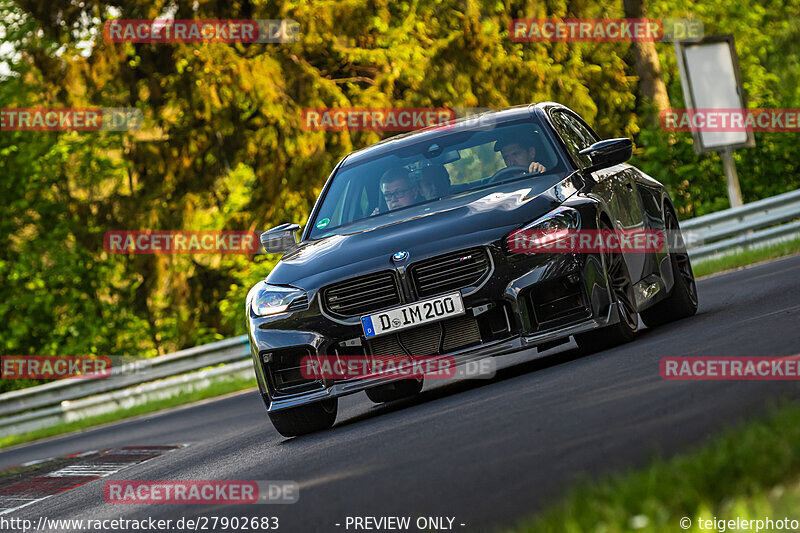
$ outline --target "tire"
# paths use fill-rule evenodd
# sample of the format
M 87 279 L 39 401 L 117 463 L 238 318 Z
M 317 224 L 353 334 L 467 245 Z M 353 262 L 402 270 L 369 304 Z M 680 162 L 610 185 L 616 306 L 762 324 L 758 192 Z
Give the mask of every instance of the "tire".
M 365 391 L 369 399 L 375 403 L 384 403 L 403 399 L 414 396 L 420 393 L 423 387 L 424 379 L 406 379 L 368 389 Z
M 673 289 L 669 296 L 641 313 L 642 321 L 650 328 L 694 315 L 698 307 L 697 289 L 689 257 L 684 244 L 677 220 L 672 211 L 668 210 L 665 217 L 665 226 L 667 230 L 667 235 L 678 239 L 675 251 L 670 250 L 669 254 L 674 282 Z
M 335 398 L 307 405 L 270 413 L 269 418 L 276 429 L 283 437 L 293 437 L 328 429 L 333 426 L 338 412 L 338 399 Z
M 617 252 L 603 251 L 605 263 L 609 283 L 612 289 L 613 302 L 619 304 L 622 312 L 618 323 L 593 331 L 576 335 L 575 339 L 582 353 L 587 354 L 599 351 L 631 341 L 635 337 L 638 326 L 638 314 L 635 309 L 634 302 L 633 286 L 628 269 L 621 254 Z M 601 221 L 600 230 L 612 230 L 608 223 Z

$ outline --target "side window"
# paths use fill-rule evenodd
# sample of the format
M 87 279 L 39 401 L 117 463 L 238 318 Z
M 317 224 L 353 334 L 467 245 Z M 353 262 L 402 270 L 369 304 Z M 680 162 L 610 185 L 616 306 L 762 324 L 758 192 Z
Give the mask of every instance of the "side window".
M 572 116 L 565 112 L 558 110 L 552 113 L 551 117 L 556 128 L 561 137 L 574 159 L 584 165 L 590 164 L 589 157 L 579 155 L 579 151 L 590 146 L 598 140 L 583 124 Z

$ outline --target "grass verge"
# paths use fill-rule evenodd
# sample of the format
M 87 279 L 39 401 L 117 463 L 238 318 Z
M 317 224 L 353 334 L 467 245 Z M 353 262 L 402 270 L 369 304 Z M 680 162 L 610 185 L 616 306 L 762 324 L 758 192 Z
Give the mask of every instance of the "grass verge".
M 739 252 L 700 262 L 692 265 L 694 274 L 697 278 L 763 261 L 800 253 L 800 238 L 788 241 L 771 245 L 758 249 L 750 249 Z
M 197 389 L 190 392 L 178 394 L 165 399 L 152 401 L 145 404 L 118 410 L 103 414 L 24 433 L 0 438 L 0 449 L 11 446 L 61 434 L 80 430 L 130 417 L 153 412 L 218 396 L 257 386 L 254 378 L 237 378 L 221 379 L 212 383 L 206 387 Z
M 669 460 L 657 459 L 644 469 L 605 478 L 595 482 L 583 480 L 559 503 L 508 531 L 523 532 L 597 532 L 610 533 L 626 531 L 654 532 L 701 531 L 716 530 L 708 520 L 751 519 L 800 519 L 800 405 L 785 403 L 771 408 L 767 417 L 726 431 L 695 451 Z M 717 522 L 716 531 L 738 530 L 726 523 L 721 528 Z M 757 531 L 754 523 L 750 527 L 739 529 Z

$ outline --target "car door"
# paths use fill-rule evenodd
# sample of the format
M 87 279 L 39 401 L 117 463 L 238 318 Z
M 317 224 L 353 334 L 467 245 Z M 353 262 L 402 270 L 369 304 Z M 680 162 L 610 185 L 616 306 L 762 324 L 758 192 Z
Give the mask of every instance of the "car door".
M 644 230 L 644 216 L 633 169 L 630 165 L 622 164 L 592 172 L 594 183 L 589 191 L 601 198 L 607 206 L 616 229 L 635 230 Z M 598 136 L 575 114 L 565 109 L 557 109 L 550 112 L 552 122 L 576 164 L 583 168 L 589 166 L 591 162 L 588 156 L 578 154 L 581 150 L 600 140 Z M 643 278 L 647 265 L 647 253 L 626 253 L 624 258 L 632 280 L 635 283 Z

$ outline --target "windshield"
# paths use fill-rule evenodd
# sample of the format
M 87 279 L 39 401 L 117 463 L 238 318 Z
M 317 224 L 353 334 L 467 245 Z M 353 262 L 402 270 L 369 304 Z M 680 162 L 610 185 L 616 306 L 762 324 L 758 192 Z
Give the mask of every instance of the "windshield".
M 347 226 L 360 221 L 358 231 L 383 224 L 385 215 L 391 214 L 394 221 L 404 213 L 410 218 L 417 211 L 410 208 L 424 204 L 429 205 L 441 199 L 519 179 L 532 180 L 539 191 L 549 188 L 562 178 L 566 169 L 563 161 L 538 122 L 533 119 L 483 130 L 455 131 L 437 138 L 385 153 L 370 160 L 343 167 L 337 173 L 318 210 L 311 227 L 310 238 L 315 239 L 356 230 Z

